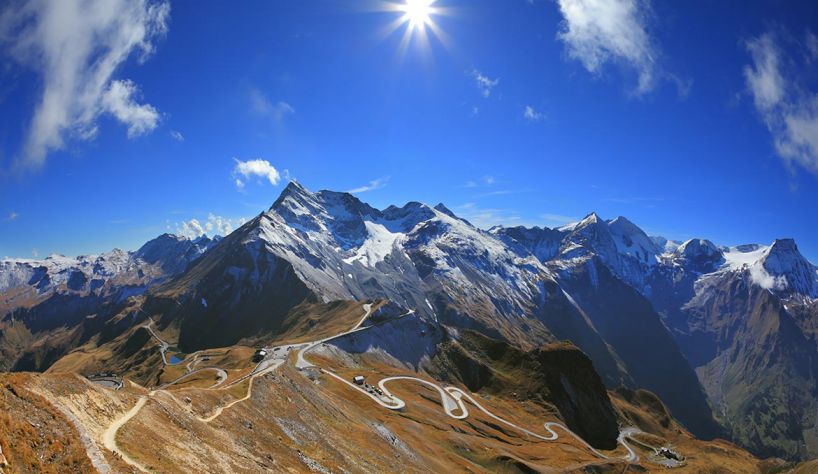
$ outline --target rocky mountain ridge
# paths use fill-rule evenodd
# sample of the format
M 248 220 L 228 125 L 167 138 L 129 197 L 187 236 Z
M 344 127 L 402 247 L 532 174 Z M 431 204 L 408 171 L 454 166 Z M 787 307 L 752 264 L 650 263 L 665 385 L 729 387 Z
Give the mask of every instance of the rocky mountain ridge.
M 814 402 L 812 375 L 799 376 L 798 390 L 807 391 L 790 407 L 783 401 L 794 394 L 777 385 L 788 429 L 741 421 L 763 409 L 752 397 L 771 397 L 772 385 L 746 387 L 739 382 L 749 378 L 751 370 L 774 381 L 790 371 L 811 374 L 811 362 L 800 355 L 808 353 L 818 334 L 818 315 L 815 311 L 817 269 L 801 256 L 792 240 L 779 240 L 769 246 L 753 245 L 725 248 L 699 238 L 679 243 L 651 237 L 624 217 L 606 221 L 593 213 L 577 223 L 559 228 L 496 227 L 484 232 L 441 205 L 433 207 L 414 202 L 378 210 L 347 193 L 324 191 L 314 193 L 292 181 L 270 208 L 224 238 L 196 242 L 165 235 L 131 253 L 120 252 L 93 260 L 78 260 L 63 265 L 16 261 L 0 263 L 0 282 L 7 282 L 4 295 L 18 294 L 21 286 L 44 297 L 22 312 L 7 295 L 5 315 L 0 315 L 0 343 L 10 345 L 15 332 L 24 332 L 23 345 L 41 336 L 39 320 L 55 312 L 37 312 L 49 304 L 45 290 L 69 291 L 70 272 L 81 272 L 90 281 L 100 278 L 109 289 L 126 280 L 138 290 L 131 294 L 100 292 L 82 286 L 76 296 L 100 298 L 80 306 L 72 321 L 93 314 L 103 326 L 150 316 L 162 329 L 178 335 L 178 347 L 185 352 L 228 345 L 280 331 L 289 313 L 299 305 L 345 300 L 384 299 L 416 312 L 422 320 L 457 330 L 470 329 L 526 350 L 568 339 L 589 356 L 607 387 L 646 387 L 656 392 L 684 425 L 703 438 L 730 434 L 758 452 L 804 458 L 811 451 L 804 438 L 794 434 L 814 421 L 809 413 Z M 769 347 L 747 352 L 762 337 L 770 338 L 775 348 L 799 338 L 797 354 L 769 354 Z M 771 330 L 751 317 L 758 305 L 774 307 L 780 323 Z M 20 268 L 44 268 L 50 282 L 40 289 L 40 280 L 20 275 Z M 102 329 L 94 326 L 64 346 L 64 351 Z M 735 359 L 736 354 L 753 359 L 778 361 L 766 366 Z M 753 440 L 744 433 L 753 425 L 764 433 Z

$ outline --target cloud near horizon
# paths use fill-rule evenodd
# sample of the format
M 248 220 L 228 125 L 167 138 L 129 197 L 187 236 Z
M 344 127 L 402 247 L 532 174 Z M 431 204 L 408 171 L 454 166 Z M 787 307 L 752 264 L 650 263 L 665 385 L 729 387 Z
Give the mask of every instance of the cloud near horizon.
M 815 36 L 807 32 L 806 50 L 807 54 L 803 64 L 798 64 L 794 58 L 787 56 L 780 44 L 779 36 L 772 32 L 768 32 L 746 42 L 746 48 L 751 58 L 751 64 L 747 65 L 743 70 L 746 85 L 756 110 L 771 134 L 776 152 L 792 173 L 796 164 L 818 176 L 818 94 L 799 82 L 797 72 L 791 69 L 797 65 L 805 68 L 809 67 L 813 57 L 811 42 Z
M 231 233 L 236 228 L 241 226 L 246 222 L 245 218 L 232 219 L 209 213 L 206 221 L 200 221 L 195 218 L 176 224 L 176 233 L 187 238 L 192 239 L 205 235 L 212 237 L 218 235 L 224 237 Z
M 636 94 L 643 94 L 650 91 L 655 87 L 657 72 L 656 60 L 658 52 L 648 31 L 648 22 L 651 10 L 648 0 L 557 0 L 564 21 L 557 37 L 564 42 L 569 57 L 582 63 L 586 70 L 593 74 L 601 74 L 604 66 L 608 63 L 620 64 L 634 70 L 638 79 Z
M 57 1 L 35 0 L 30 2 L 14 1 L 0 17 L 0 43 L 14 60 L 42 77 L 42 92 L 37 101 L 18 163 L 37 168 L 42 166 L 50 152 L 64 148 L 67 138 L 92 139 L 98 134 L 97 121 L 101 115 L 108 114 L 126 126 L 128 138 L 132 138 L 153 131 L 161 119 L 156 107 L 138 102 L 138 86 L 128 79 L 113 80 L 115 71 L 133 55 L 142 63 L 154 52 L 154 42 L 165 35 L 171 6 L 167 1 L 135 0 L 65 0 Z

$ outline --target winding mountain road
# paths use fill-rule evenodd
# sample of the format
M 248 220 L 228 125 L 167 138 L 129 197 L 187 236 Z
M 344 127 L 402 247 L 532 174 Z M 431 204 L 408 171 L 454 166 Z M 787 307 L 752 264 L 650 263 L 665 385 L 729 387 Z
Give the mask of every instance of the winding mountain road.
M 462 399 L 465 399 L 487 416 L 503 424 L 534 438 L 544 441 L 553 441 L 559 438 L 559 434 L 552 428 L 558 428 L 573 437 L 598 457 L 609 460 L 614 458 L 603 453 L 594 448 L 581 437 L 564 425 L 556 422 L 547 422 L 543 425 L 548 434 L 544 436 L 519 426 L 493 413 L 484 407 L 469 394 L 459 388 L 451 386 L 443 387 L 433 382 L 410 376 L 395 376 L 382 379 L 377 384 L 384 395 L 379 395 L 349 381 L 331 371 L 321 368 L 321 372 L 337 380 L 367 396 L 383 407 L 392 410 L 402 410 L 406 405 L 404 401 L 390 392 L 386 386 L 389 382 L 410 382 L 422 384 L 435 390 L 440 394 L 441 404 L 447 416 L 460 420 L 467 418 L 469 414 L 468 410 Z M 353 333 L 361 329 L 361 326 L 370 314 L 371 306 L 363 305 L 366 312 L 362 319 L 350 330 L 328 338 L 308 344 L 298 352 L 297 357 L 296 367 L 300 369 L 316 366 L 304 359 L 305 354 L 321 343 Z M 637 428 L 628 427 L 621 430 L 616 441 L 623 446 L 627 452 L 623 459 L 629 462 L 636 462 L 639 458 L 636 452 L 628 443 L 628 439 L 635 434 L 640 432 Z
M 205 371 L 214 371 L 217 373 L 218 379 L 215 384 L 208 388 L 215 388 L 219 386 L 225 382 L 228 376 L 227 372 L 221 368 L 215 367 L 204 367 L 198 369 L 192 370 L 173 380 L 159 387 L 160 390 L 167 388 L 182 381 L 183 380 L 195 374 Z
M 543 441 L 553 441 L 558 439 L 559 435 L 553 428 L 558 428 L 574 438 L 595 455 L 603 459 L 615 459 L 597 450 L 563 424 L 555 422 L 545 422 L 543 426 L 547 434 L 536 433 L 513 423 L 493 413 L 487 409 L 468 393 L 459 388 L 451 386 L 443 387 L 433 382 L 410 376 L 396 376 L 384 378 L 377 382 L 382 394 L 367 390 L 337 375 L 333 371 L 317 367 L 305 359 L 306 354 L 319 345 L 370 327 L 361 327 L 371 313 L 371 304 L 364 304 L 365 315 L 350 329 L 330 337 L 306 343 L 285 345 L 270 348 L 266 357 L 258 363 L 250 373 L 221 388 L 226 389 L 249 379 L 246 395 L 223 406 L 218 407 L 207 417 L 194 416 L 201 422 L 208 423 L 216 419 L 226 410 L 251 398 L 254 379 L 276 369 L 285 363 L 293 350 L 297 350 L 295 365 L 297 369 L 317 368 L 322 373 L 369 397 L 381 406 L 390 410 L 401 410 L 407 405 L 404 401 L 388 390 L 387 384 L 398 382 L 420 384 L 428 387 L 438 392 L 444 412 L 449 417 L 460 420 L 468 418 L 469 414 L 466 401 L 494 420 L 533 438 Z M 223 384 L 227 377 L 226 371 L 217 367 L 204 367 L 193 371 L 188 363 L 188 373 L 140 397 L 135 405 L 127 412 L 112 422 L 102 436 L 103 445 L 113 452 L 119 454 L 125 462 L 143 472 L 150 472 L 146 467 L 121 450 L 116 441 L 116 434 L 125 424 L 138 414 L 150 398 L 159 392 L 169 393 L 175 400 L 175 395 L 165 389 L 196 373 L 207 370 L 216 370 L 220 380 L 209 389 L 216 389 Z M 628 439 L 640 432 L 637 428 L 629 427 L 621 430 L 616 441 L 628 452 L 622 459 L 635 463 L 640 458 L 628 443 Z M 166 354 L 169 344 L 161 339 L 152 328 L 153 320 L 143 326 L 159 341 L 163 362 L 167 365 Z M 410 310 L 405 316 L 415 312 Z
M 350 330 L 319 340 L 308 343 L 297 353 L 296 368 L 301 369 L 311 367 L 315 366 L 304 359 L 304 355 L 318 345 L 337 338 L 353 333 L 362 329 L 361 326 L 371 313 L 371 304 L 368 303 L 363 305 L 365 312 L 363 316 Z M 414 311 L 409 311 L 411 312 L 406 314 L 410 314 Z
M 441 404 L 445 412 L 449 417 L 460 420 L 468 418 L 469 412 L 463 400 L 465 399 L 490 418 L 534 438 L 544 441 L 553 441 L 559 439 L 559 434 L 552 428 L 558 428 L 573 437 L 598 457 L 608 460 L 616 458 L 607 455 L 595 449 L 582 438 L 563 424 L 555 422 L 547 422 L 543 425 L 548 434 L 544 436 L 517 425 L 493 413 L 484 407 L 469 394 L 459 388 L 450 386 L 444 388 L 432 382 L 411 376 L 402 376 L 388 377 L 379 381 L 378 385 L 383 392 L 384 396 L 380 397 L 341 377 L 330 371 L 322 369 L 322 373 L 326 374 L 367 396 L 383 407 L 392 410 L 402 410 L 406 405 L 404 401 L 390 392 L 386 386 L 389 382 L 406 381 L 425 385 L 437 391 L 441 397 Z M 620 431 L 617 442 L 625 448 L 628 453 L 622 459 L 632 463 L 638 461 L 639 457 L 627 441 L 632 436 L 640 432 L 637 428 L 629 427 Z
M 170 365 L 167 360 L 166 355 L 167 350 L 170 346 L 166 341 L 162 340 L 154 330 L 152 326 L 154 322 L 152 318 L 148 318 L 150 322 L 141 326 L 143 328 L 147 329 L 150 333 L 160 344 L 160 348 L 159 348 L 163 363 L 165 366 Z
M 117 454 L 128 464 L 143 472 L 150 472 L 146 467 L 129 456 L 124 451 L 120 449 L 116 441 L 116 435 L 120 428 L 138 414 L 149 398 L 153 396 L 154 392 L 151 392 L 149 395 L 141 396 L 133 407 L 127 412 L 113 422 L 102 435 L 102 439 L 104 447 Z

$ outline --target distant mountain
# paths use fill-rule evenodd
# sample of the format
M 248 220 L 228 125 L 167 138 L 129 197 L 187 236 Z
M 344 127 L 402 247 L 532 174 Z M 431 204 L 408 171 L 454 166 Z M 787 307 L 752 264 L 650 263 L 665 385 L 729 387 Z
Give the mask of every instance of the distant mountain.
M 649 235 L 624 217 L 606 221 L 593 212 L 577 223 L 555 229 L 518 227 L 479 229 L 441 204 L 432 207 L 416 202 L 377 210 L 348 193 L 322 191 L 314 193 L 292 181 L 270 208 L 222 239 L 190 240 L 164 234 L 131 253 L 117 251 L 99 257 L 53 258 L 49 261 L 7 261 L 0 264 L 0 347 L 7 347 L 2 359 L 9 367 L 43 369 L 72 348 L 89 342 L 101 346 L 151 316 L 158 329 L 178 336 L 176 344 L 184 352 L 272 338 L 286 332 L 305 308 L 337 301 L 381 299 L 415 313 L 425 323 L 455 331 L 472 330 L 527 351 L 562 340 L 570 340 L 589 357 L 607 387 L 647 388 L 658 394 L 678 420 L 700 437 L 729 436 L 760 454 L 802 458 L 818 452 L 809 430 L 816 429 L 818 310 L 818 270 L 800 254 L 793 240 L 726 248 L 704 239 L 675 242 Z M 35 340 L 52 340 L 33 349 Z
M 127 299 L 144 294 L 149 288 L 181 272 L 217 242 L 218 238 L 211 239 L 204 237 L 193 240 L 166 234 L 148 242 L 136 252 L 128 252 L 118 249 L 96 256 L 65 257 L 60 255 L 53 255 L 41 260 L 29 259 L 14 259 L 0 260 L 0 369 L 31 370 L 43 370 L 71 349 L 91 338 L 99 336 L 107 320 L 129 304 Z

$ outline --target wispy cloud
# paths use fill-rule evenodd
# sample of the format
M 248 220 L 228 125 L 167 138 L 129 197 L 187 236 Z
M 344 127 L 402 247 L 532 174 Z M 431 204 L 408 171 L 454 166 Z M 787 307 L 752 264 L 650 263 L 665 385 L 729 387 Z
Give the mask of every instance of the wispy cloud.
M 269 118 L 276 123 L 281 123 L 286 117 L 295 113 L 295 109 L 288 102 L 281 100 L 274 103 L 260 90 L 254 87 L 249 87 L 249 99 L 252 111 L 261 116 Z
M 560 226 L 579 221 L 581 219 L 576 217 L 550 213 L 546 213 L 539 216 L 544 222 L 548 227 Z
M 470 180 L 459 187 L 466 188 L 476 188 L 495 185 L 497 179 L 491 175 L 486 175 L 479 179 Z
M 811 91 L 802 83 L 797 80 L 798 74 L 784 66 L 789 65 L 795 68 L 798 64 L 796 58 L 787 56 L 779 45 L 780 38 L 773 32 L 769 32 L 750 40 L 745 44 L 753 62 L 744 68 L 744 77 L 755 107 L 772 136 L 776 152 L 791 171 L 795 165 L 799 165 L 818 176 L 818 93 Z M 810 32 L 807 37 L 807 55 L 800 67 L 808 67 L 812 56 L 810 44 L 814 39 Z
M 17 212 L 11 211 L 4 220 L 9 221 L 14 221 L 18 219 L 19 215 Z
M 558 36 L 565 44 L 568 56 L 581 62 L 585 69 L 594 74 L 600 74 L 606 63 L 614 63 L 626 66 L 634 70 L 638 78 L 637 93 L 641 94 L 653 90 L 656 80 L 657 72 L 656 60 L 658 53 L 647 27 L 650 16 L 650 5 L 648 0 L 558 0 L 560 10 L 564 20 Z
M 479 228 L 487 229 L 497 225 L 510 226 L 524 225 L 529 226 L 534 224 L 525 219 L 516 211 L 511 209 L 497 208 L 484 208 L 473 202 L 469 202 L 453 208 L 454 212 L 459 216 L 467 220 Z
M 523 116 L 526 120 L 531 121 L 538 121 L 544 118 L 544 115 L 540 112 L 536 111 L 531 105 L 525 105 L 523 112 Z
M 482 198 L 487 197 L 507 195 L 528 192 L 528 190 L 519 190 L 503 189 L 498 190 L 489 191 L 482 193 L 477 194 L 473 197 L 478 198 Z
M 357 187 L 347 191 L 349 193 L 354 194 L 366 192 L 375 190 L 380 189 L 386 186 L 390 178 L 391 177 L 387 176 L 371 180 L 368 184 Z
M 490 78 L 478 70 L 474 68 L 471 72 L 471 75 L 474 80 L 477 87 L 483 97 L 485 98 L 489 98 L 494 88 L 499 84 L 500 80 L 499 78 L 493 79 Z
M 180 132 L 176 130 L 171 130 L 169 133 L 172 138 L 177 141 L 182 142 L 185 140 L 185 139 L 181 132 Z
M 602 201 L 621 204 L 645 204 L 656 203 L 664 201 L 665 199 L 661 197 L 641 196 L 621 196 L 619 197 L 611 197 L 603 198 Z
M 98 134 L 97 121 L 100 115 L 107 113 L 127 126 L 128 136 L 133 137 L 149 132 L 157 126 L 161 116 L 155 107 L 137 102 L 138 88 L 131 80 L 113 80 L 113 75 L 133 53 L 141 63 L 154 52 L 154 41 L 166 34 L 170 7 L 167 1 L 85 0 L 50 1 L 12 2 L 0 18 L 0 43 L 20 64 L 37 72 L 42 78 L 42 93 L 36 104 L 22 154 L 17 163 L 31 167 L 42 167 L 49 152 L 63 148 L 67 137 L 91 140 Z
M 244 190 L 247 180 L 252 178 L 265 179 L 273 186 L 277 185 L 281 179 L 281 175 L 277 169 L 266 160 L 261 159 L 242 161 L 234 158 L 235 164 L 232 173 L 234 183 L 239 190 Z
M 818 59 L 818 36 L 811 32 L 807 30 L 805 41 L 807 52 L 807 62 L 811 63 Z
M 236 228 L 242 225 L 246 222 L 246 218 L 228 218 L 209 213 L 206 220 L 201 221 L 195 218 L 175 224 L 175 233 L 182 236 L 192 239 L 203 235 L 216 236 L 214 235 L 224 236 L 228 235 Z M 167 230 L 174 230 L 169 224 Z

